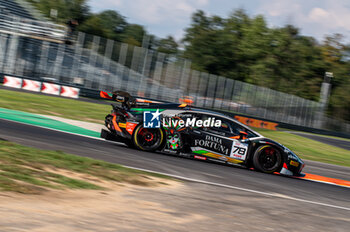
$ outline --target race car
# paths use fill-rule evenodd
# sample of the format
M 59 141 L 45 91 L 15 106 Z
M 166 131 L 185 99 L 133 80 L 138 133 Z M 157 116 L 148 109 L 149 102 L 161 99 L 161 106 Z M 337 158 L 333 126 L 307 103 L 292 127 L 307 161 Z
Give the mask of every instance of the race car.
M 135 98 L 126 92 L 120 91 L 116 91 L 111 94 L 101 91 L 100 96 L 120 103 L 111 104 L 113 108 L 110 114 L 105 117 L 105 123 L 106 129 L 102 129 L 101 133 L 101 137 L 107 140 L 111 140 L 125 143 L 127 146 L 146 151 L 159 152 L 197 159 L 236 165 L 252 169 L 266 173 L 277 173 L 290 176 L 300 176 L 305 163 L 294 153 L 288 148 L 273 140 L 266 138 L 243 124 L 224 114 L 208 110 L 192 107 L 185 104 L 167 103 L 144 99 Z

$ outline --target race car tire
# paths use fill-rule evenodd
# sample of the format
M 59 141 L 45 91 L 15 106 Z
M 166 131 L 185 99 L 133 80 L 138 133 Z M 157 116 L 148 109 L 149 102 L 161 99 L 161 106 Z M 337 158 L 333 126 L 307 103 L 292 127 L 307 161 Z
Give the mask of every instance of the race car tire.
M 163 144 L 164 138 L 164 133 L 162 129 L 158 128 L 145 128 L 141 125 L 139 125 L 135 130 L 133 134 L 132 140 L 135 147 L 141 150 L 148 151 L 155 151 L 159 149 L 164 143 Z
M 134 141 L 128 140 L 124 142 L 129 148 L 135 148 L 135 144 L 132 142 Z
M 105 126 L 110 130 L 112 130 L 112 125 L 111 127 L 112 123 L 113 116 L 109 114 L 109 116 L 108 114 L 105 118 Z
M 280 171 L 283 161 L 281 153 L 278 149 L 270 145 L 262 145 L 257 148 L 253 156 L 253 165 L 256 170 L 266 173 L 273 173 L 279 171 Z

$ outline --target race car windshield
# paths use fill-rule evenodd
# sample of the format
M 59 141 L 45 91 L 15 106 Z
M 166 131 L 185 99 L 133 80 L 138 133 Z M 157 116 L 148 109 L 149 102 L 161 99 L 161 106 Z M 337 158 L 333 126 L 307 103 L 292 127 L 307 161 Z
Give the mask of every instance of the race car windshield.
M 212 130 L 217 130 L 217 131 L 231 134 L 235 135 L 239 135 L 241 131 L 246 132 L 247 134 L 247 138 L 252 138 L 261 136 L 248 128 L 237 123 L 233 121 L 218 117 L 215 117 L 220 120 L 221 120 L 221 127 L 217 128 L 213 127 Z M 214 117 L 210 115 L 203 115 L 200 117 L 204 120 L 208 119 L 210 117 Z

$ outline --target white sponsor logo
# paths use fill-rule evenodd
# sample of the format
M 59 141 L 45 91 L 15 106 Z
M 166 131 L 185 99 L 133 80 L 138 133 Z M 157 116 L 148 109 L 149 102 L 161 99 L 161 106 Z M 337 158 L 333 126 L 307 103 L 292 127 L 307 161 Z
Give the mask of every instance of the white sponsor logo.
M 194 144 L 195 142 L 195 146 L 199 146 L 214 150 L 219 152 L 220 153 L 227 155 L 229 154 L 229 149 L 225 146 L 222 143 L 222 139 L 217 137 L 206 135 L 205 140 L 201 139 L 195 139 Z
M 185 127 L 221 127 L 221 120 L 218 120 L 214 118 L 209 118 L 205 120 L 202 120 L 194 118 L 187 118 L 186 120 L 173 118 L 163 118 L 162 123 L 164 128 L 165 127 L 175 127 L 179 126 L 180 128 Z

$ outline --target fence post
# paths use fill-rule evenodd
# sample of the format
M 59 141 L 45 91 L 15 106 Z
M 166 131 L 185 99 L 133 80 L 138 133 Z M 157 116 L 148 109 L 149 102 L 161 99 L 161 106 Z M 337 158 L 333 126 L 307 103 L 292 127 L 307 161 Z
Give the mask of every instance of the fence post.
M 151 88 L 151 98 L 157 98 L 159 94 L 159 90 L 161 86 L 161 81 L 163 68 L 163 64 L 165 59 L 165 54 L 161 53 L 158 53 L 157 58 L 155 69 L 153 76 L 154 83 Z
M 92 47 L 89 52 L 89 64 L 88 71 L 87 75 L 89 83 L 88 87 L 91 88 L 93 87 L 93 81 L 95 80 L 95 76 L 96 62 L 98 54 L 98 50 L 100 41 L 100 37 L 98 36 L 93 36 L 93 42 Z
M 8 58 L 6 62 L 6 67 L 5 69 L 7 74 L 13 74 L 16 65 L 15 64 L 17 60 L 17 53 L 19 42 L 19 37 L 16 35 L 12 35 L 10 41 L 8 56 Z
M 63 69 L 62 63 L 64 58 L 65 50 L 65 44 L 61 43 L 63 44 L 59 44 L 57 48 L 57 52 L 56 57 L 54 63 L 53 73 L 52 71 L 53 76 L 58 78 L 59 82 L 61 82 L 61 78 L 60 71 L 64 70 Z
M 197 100 L 199 89 L 199 77 L 200 73 L 198 71 L 192 70 L 191 73 L 191 78 L 189 84 L 190 82 L 189 91 L 189 96 L 193 97 L 193 105 L 195 105 L 197 104 Z
M 165 79 L 165 87 L 163 90 L 162 96 L 166 99 L 168 100 L 166 101 L 178 102 L 180 95 L 180 90 L 178 86 L 180 79 L 181 72 L 179 67 L 179 63 L 177 62 L 172 62 L 167 64 L 166 74 Z
M 215 91 L 214 104 L 214 108 L 219 109 L 221 109 L 222 108 L 224 92 L 225 88 L 225 79 L 228 79 L 221 76 L 218 76 L 217 79 L 217 85 Z
M 227 78 L 225 82 L 225 87 L 223 93 L 223 101 L 221 107 L 222 108 L 228 110 L 229 110 L 232 103 L 231 98 L 232 93 L 233 89 L 233 80 Z
M 74 51 L 72 57 L 73 61 L 72 66 L 70 72 L 70 76 L 71 80 L 74 80 L 74 78 L 79 77 L 79 72 L 81 61 L 83 49 L 83 45 L 85 38 L 85 33 L 79 32 L 78 34 L 78 38 L 75 45 Z
M 296 101 L 294 111 L 294 116 L 295 114 L 292 124 L 294 124 L 295 125 L 297 121 L 297 117 L 298 119 L 297 114 L 297 110 L 299 101 L 299 97 L 295 97 L 296 99 Z
M 306 122 L 305 125 L 305 126 L 310 127 L 310 100 L 308 100 L 306 101 L 307 105 L 306 103 L 305 114 L 306 119 L 305 122 Z
M 110 71 L 111 58 L 114 44 L 114 41 L 108 39 L 107 42 L 103 59 L 103 65 L 102 63 L 103 71 L 105 72 L 103 75 L 103 80 L 100 81 L 103 82 L 103 90 L 107 90 L 108 83 L 110 82 L 110 77 L 111 79 L 112 74 Z M 101 84 L 100 85 L 101 87 Z
M 199 92 L 200 99 L 197 98 L 197 106 L 202 107 L 204 107 L 206 103 L 207 88 L 208 84 L 209 74 L 207 73 L 201 72 L 200 75 L 199 83 L 198 94 Z
M 119 53 L 119 55 L 117 67 L 119 66 L 119 67 L 116 73 L 117 74 L 115 80 L 114 78 L 114 82 L 113 86 L 117 89 L 126 90 L 121 88 L 125 87 L 123 78 L 124 74 L 126 59 L 127 56 L 128 44 L 124 43 L 122 43 L 121 46 Z M 116 84 L 118 81 L 119 79 L 119 83 L 117 86 Z
M 285 115 L 285 111 L 287 100 L 287 96 L 289 96 L 283 93 L 280 93 L 281 104 L 279 108 L 279 112 L 280 112 L 279 114 L 280 116 L 278 120 L 278 121 L 283 122 L 283 120 L 286 116 Z
M 1 53 L 0 54 L 0 72 L 3 73 L 4 73 L 5 70 L 4 69 L 5 60 L 7 52 L 7 37 L 9 36 L 2 34 L 0 34 L 0 51 L 4 51 Z
M 182 93 L 182 95 L 186 95 L 188 91 L 187 91 L 189 79 L 190 73 L 191 61 L 185 59 L 182 69 L 181 75 L 180 77 L 180 81 L 179 85 Z
M 150 96 L 151 86 L 153 83 L 153 81 L 151 73 L 150 74 L 151 65 L 152 59 L 153 61 L 154 52 L 147 49 L 146 50 L 146 54 L 144 58 L 145 59 L 143 63 L 142 72 L 142 82 L 140 82 L 140 85 L 138 89 L 139 90 L 143 93 L 144 93 L 146 97 L 148 97 Z
M 207 88 L 207 99 L 210 102 L 206 101 L 207 104 L 204 106 L 207 106 L 211 108 L 214 108 L 215 96 L 215 92 L 217 83 L 217 79 L 218 79 L 216 75 L 210 74 L 209 75 L 209 80 Z
M 143 78 L 139 71 L 140 67 L 140 58 L 141 48 L 136 46 L 133 46 L 132 48 L 133 50 L 132 55 L 130 68 L 126 70 L 128 71 L 128 73 L 126 79 L 126 84 L 124 84 L 126 87 L 126 91 L 133 95 L 137 95 L 136 90 L 134 93 L 135 85 L 137 86 L 136 88 L 140 87 L 141 83 Z
M 264 97 L 265 99 L 264 114 L 263 118 L 265 119 L 267 117 L 268 113 L 268 108 L 267 110 L 268 105 L 269 97 L 270 99 L 270 94 L 271 90 L 266 88 L 266 92 L 267 92 L 265 97 Z
M 241 105 L 242 93 L 243 89 L 242 91 L 243 86 L 242 88 L 242 82 L 236 80 L 234 86 L 234 92 L 232 96 L 234 99 L 235 97 L 235 101 L 237 101 L 237 106 L 236 111 L 240 113 L 242 113 Z

